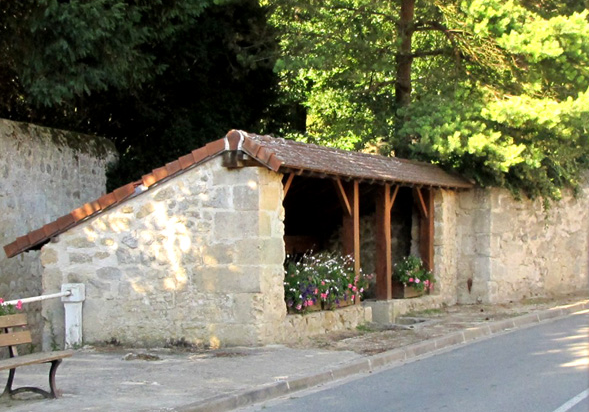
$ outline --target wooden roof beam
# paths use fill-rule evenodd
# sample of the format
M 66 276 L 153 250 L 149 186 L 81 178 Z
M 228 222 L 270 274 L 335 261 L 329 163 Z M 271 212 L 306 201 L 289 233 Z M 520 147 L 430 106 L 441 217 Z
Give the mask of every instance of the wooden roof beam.
M 353 211 L 345 189 L 340 179 L 338 178 L 334 179 L 334 186 L 335 184 L 337 194 L 345 214 L 349 216 L 352 216 Z
M 283 192 L 284 192 L 283 197 L 284 198 L 285 198 L 291 186 L 293 180 L 295 176 L 295 174 L 291 172 L 288 177 L 287 181 L 285 182 Z

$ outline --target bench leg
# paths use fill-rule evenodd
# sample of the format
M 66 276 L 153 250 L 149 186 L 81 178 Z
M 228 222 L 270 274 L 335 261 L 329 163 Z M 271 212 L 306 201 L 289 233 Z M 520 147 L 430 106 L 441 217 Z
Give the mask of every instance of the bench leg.
M 11 396 L 23 392 L 33 392 L 41 395 L 46 398 L 50 398 L 53 399 L 57 398 L 55 379 L 56 372 L 58 367 L 61 363 L 63 359 L 59 359 L 51 361 L 51 367 L 49 373 L 49 380 L 50 392 L 44 390 L 39 388 L 33 387 L 21 387 L 13 390 L 12 387 L 13 382 L 15 373 L 15 369 L 10 369 L 8 380 L 4 391 L 1 396 Z
M 8 379 L 4 390 L 1 396 L 1 397 L 10 396 L 12 393 L 12 386 L 16 369 L 10 369 Z
M 49 397 L 54 399 L 57 398 L 55 379 L 57 369 L 61 363 L 63 359 L 57 359 L 51 362 L 51 366 L 49 374 L 50 395 Z

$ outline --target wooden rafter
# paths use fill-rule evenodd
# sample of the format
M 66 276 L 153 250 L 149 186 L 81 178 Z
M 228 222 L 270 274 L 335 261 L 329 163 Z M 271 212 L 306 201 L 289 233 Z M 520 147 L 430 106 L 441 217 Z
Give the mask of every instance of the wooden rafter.
M 345 214 L 349 216 L 351 216 L 353 212 L 352 207 L 348 198 L 348 195 L 340 179 L 338 178 L 339 179 L 334 179 L 334 184 L 336 188 L 337 194 Z
M 425 201 L 423 196 L 422 191 L 419 187 L 415 187 L 417 188 L 414 188 L 414 193 L 418 195 L 416 201 L 418 202 L 420 214 L 425 218 L 427 219 L 428 217 L 428 208 Z
M 284 186 L 283 193 L 284 191 L 283 197 L 285 198 L 290 188 L 295 175 L 294 173 L 290 173 L 288 178 Z
M 388 205 L 388 212 L 390 213 L 396 199 L 400 186 L 398 185 L 396 185 L 392 195 L 390 198 L 390 201 Z M 390 187 L 389 183 L 384 186 Z M 389 190 L 390 192 L 390 189 Z

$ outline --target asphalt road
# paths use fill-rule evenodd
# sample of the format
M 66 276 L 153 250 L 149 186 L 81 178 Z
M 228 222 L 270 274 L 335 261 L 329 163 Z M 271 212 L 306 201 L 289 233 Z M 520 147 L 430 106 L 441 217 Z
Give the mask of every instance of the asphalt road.
M 560 320 L 522 329 L 431 356 L 358 379 L 297 394 L 287 399 L 279 399 L 244 409 L 242 411 L 286 412 L 315 411 L 366 411 L 377 412 L 402 411 L 491 412 L 587 412 L 589 408 L 589 313 L 583 313 L 570 316 Z

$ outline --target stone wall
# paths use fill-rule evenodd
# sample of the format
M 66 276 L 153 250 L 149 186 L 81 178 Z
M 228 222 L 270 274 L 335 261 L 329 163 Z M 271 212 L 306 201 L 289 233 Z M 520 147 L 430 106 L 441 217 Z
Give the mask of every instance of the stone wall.
M 372 310 L 371 306 L 363 304 L 359 304 L 333 310 L 312 312 L 303 315 L 299 314 L 290 314 L 286 316 L 283 325 L 283 330 L 282 341 L 288 343 L 299 343 L 304 341 L 308 338 L 326 333 L 328 331 L 337 331 L 350 330 L 366 323 L 372 322 Z
M 105 174 L 108 163 L 116 160 L 116 152 L 112 143 L 105 139 L 0 119 L 0 232 L 0 246 L 12 242 L 17 238 L 50 222 L 88 201 L 100 197 L 105 191 L 106 179 Z M 36 296 L 41 292 L 41 270 L 39 262 L 39 252 L 27 252 L 7 260 L 4 250 L 0 247 L 0 297 L 7 299 Z M 24 307 L 28 311 L 29 321 L 34 325 L 40 323 L 40 304 L 28 304 Z M 38 342 L 38 336 L 34 333 L 34 340 Z M 59 287 L 49 292 L 61 291 Z
M 42 248 L 41 260 L 44 270 L 44 290 L 53 290 L 63 283 L 85 283 L 86 289 L 83 318 L 84 342 L 96 343 L 115 341 L 136 346 L 156 346 L 182 344 L 210 347 L 229 345 L 257 345 L 275 341 L 286 315 L 283 291 L 284 235 L 281 175 L 257 167 L 229 170 L 221 167 L 221 158 L 217 157 L 149 190 L 98 216 L 71 229 Z M 44 346 L 50 346 L 52 340 L 63 343 L 63 306 L 48 300 L 43 306 L 43 316 L 48 320 L 44 333 Z
M 459 303 L 473 303 L 477 302 L 496 303 L 515 301 L 533 297 L 557 295 L 587 289 L 589 277 L 589 188 L 585 187 L 576 199 L 568 192 L 560 202 L 552 204 L 549 210 L 544 209 L 540 200 L 515 200 L 508 191 L 500 189 L 480 189 L 460 193 L 458 213 L 458 242 L 460 253 L 458 261 L 457 295 Z M 470 278 L 472 280 L 470 293 L 468 287 Z
M 456 242 L 458 238 L 457 229 L 456 211 L 458 194 L 454 191 L 446 190 L 439 190 L 435 192 L 434 203 L 434 270 L 436 282 L 434 286 L 433 294 L 439 297 L 441 302 L 446 305 L 454 305 L 457 301 L 456 291 L 457 287 L 458 269 L 458 255 L 459 247 Z

